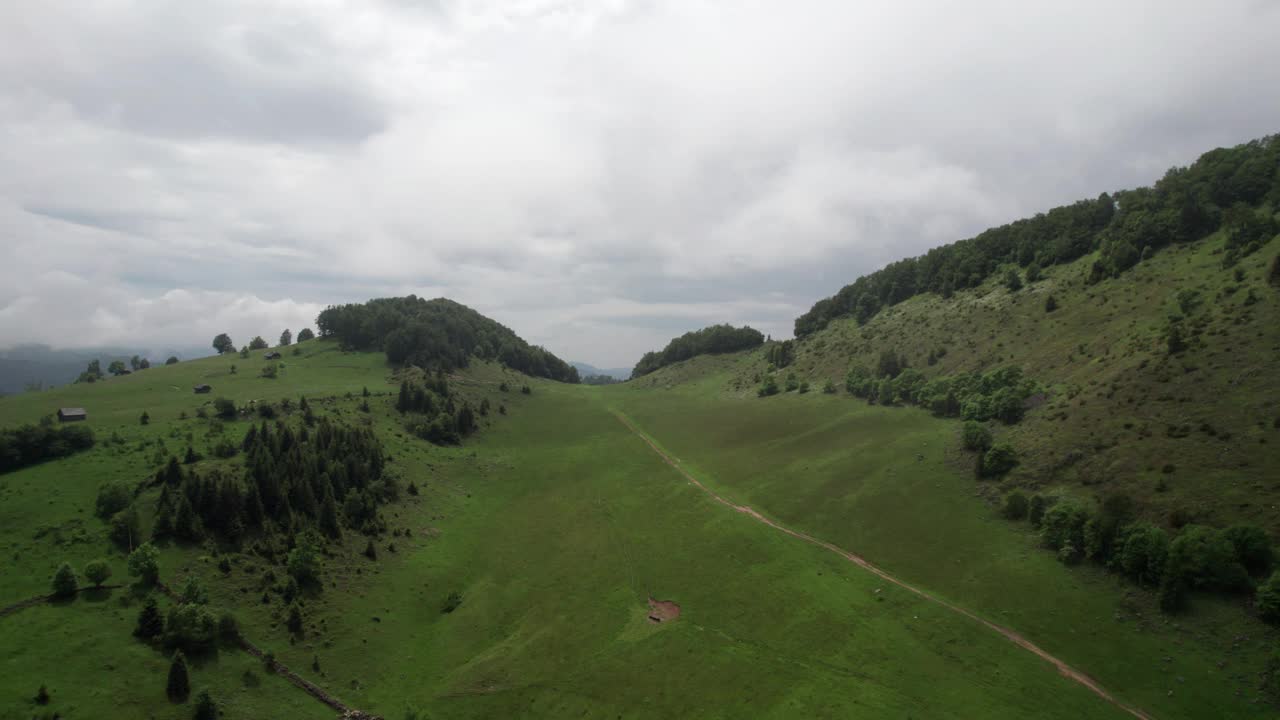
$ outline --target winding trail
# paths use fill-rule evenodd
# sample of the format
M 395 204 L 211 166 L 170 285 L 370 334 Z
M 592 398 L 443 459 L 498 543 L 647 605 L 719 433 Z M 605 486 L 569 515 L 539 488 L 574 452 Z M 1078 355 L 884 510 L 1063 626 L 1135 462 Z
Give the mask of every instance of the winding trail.
M 622 413 L 611 408 L 610 412 L 624 425 L 641 439 L 670 466 L 703 492 L 719 503 L 781 532 L 839 555 L 848 561 L 892 584 L 976 622 L 998 633 L 1015 644 L 1053 665 L 1061 675 L 1083 686 L 1102 699 L 1141 720 L 1155 720 L 1150 715 L 1117 699 L 1089 676 L 1049 653 L 1016 632 L 931 594 L 900 579 L 862 557 L 823 540 L 788 527 L 764 516 L 749 506 L 736 504 L 707 487 L 669 455 L 651 438 Z

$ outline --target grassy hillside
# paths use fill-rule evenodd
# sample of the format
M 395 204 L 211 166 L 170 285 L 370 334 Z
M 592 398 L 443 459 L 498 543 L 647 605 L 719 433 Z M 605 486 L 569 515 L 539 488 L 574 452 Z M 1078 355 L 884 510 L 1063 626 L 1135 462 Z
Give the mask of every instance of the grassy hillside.
M 854 551 L 949 600 L 1021 632 L 1055 654 L 1088 671 L 1111 690 L 1157 717 L 1268 717 L 1274 710 L 1260 691 L 1258 673 L 1267 667 L 1280 634 L 1240 612 L 1234 602 L 1197 596 L 1192 614 L 1171 618 L 1160 614 L 1153 594 L 1092 566 L 1068 569 L 1039 547 L 1039 538 L 1026 526 L 1003 521 L 986 499 L 986 488 L 976 483 L 958 439 L 960 422 L 932 417 L 922 409 L 872 406 L 846 395 L 792 394 L 757 399 L 754 385 L 733 386 L 760 368 L 759 353 L 695 359 L 603 392 L 609 402 L 624 410 L 704 481 L 736 502 L 744 503 L 788 525 Z
M 1267 283 L 1268 264 L 1280 250 L 1280 237 L 1227 270 L 1221 264 L 1225 238 L 1218 234 L 1196 243 L 1167 248 L 1116 278 L 1087 284 L 1093 256 L 1045 270 L 1043 279 L 1012 292 L 995 279 L 946 299 L 929 293 L 884 310 L 862 327 L 850 318 L 841 319 L 796 346 L 792 371 L 820 386 L 829 377 L 839 385 L 851 366 L 874 368 L 881 352 L 898 352 L 929 377 L 1013 365 L 1048 389 L 1047 401 L 1015 426 L 996 425 L 996 436 L 1016 446 L 1022 461 L 998 489 L 1017 486 L 1089 495 L 1120 491 L 1137 498 L 1148 518 L 1173 525 L 1195 522 L 1223 525 L 1240 519 L 1259 524 L 1280 539 L 1280 483 L 1275 469 L 1280 458 L 1280 376 L 1274 370 L 1280 347 L 1280 289 Z M 1170 354 L 1167 337 L 1170 316 L 1184 316 L 1188 348 Z M 762 357 L 741 368 L 731 385 L 742 388 L 752 385 L 767 363 Z M 1052 295 L 1058 309 L 1046 312 L 1046 299 Z
M 59 406 L 84 406 L 100 443 L 88 452 L 0 476 L 0 541 L 8 560 L 0 570 L 1 606 L 45 592 L 56 564 L 107 557 L 119 582 L 128 584 L 123 553 L 107 543 L 105 523 L 92 515 L 97 488 L 113 478 L 140 483 L 188 443 L 203 453 L 223 435 L 243 435 L 249 422 L 198 419 L 195 412 L 211 396 L 193 395 L 190 386 L 204 381 L 240 405 L 305 396 L 322 417 L 371 426 L 383 442 L 395 472 L 420 490 L 384 507 L 388 531 L 373 539 L 377 560 L 363 554 L 369 539 L 351 530 L 326 551 L 323 588 L 301 597 L 305 631 L 297 638 L 285 628 L 286 604 L 263 575 L 284 572 L 260 556 L 211 544 L 163 546 L 161 577 L 175 587 L 192 574 L 204 580 L 213 608 L 234 612 L 246 637 L 350 705 L 398 719 L 411 706 L 431 717 L 647 717 L 748 715 L 754 717 L 1122 717 L 1124 713 L 1056 673 L 1050 666 L 974 622 L 887 584 L 826 551 L 798 542 L 717 504 L 686 482 L 609 411 L 619 407 L 666 444 L 677 440 L 650 404 L 664 396 L 529 380 L 483 363 L 452 379 L 456 393 L 506 410 L 489 414 L 480 433 L 460 447 L 434 447 L 406 433 L 394 408 L 396 380 L 380 354 L 341 352 L 335 344 L 314 340 L 288 355 L 276 380 L 256 376 L 261 360 L 214 358 L 147 370 L 130 376 L 0 400 L 0 427 L 35 421 Z M 143 591 L 124 586 L 0 616 L 0 716 L 187 718 L 192 709 L 163 698 L 168 656 L 130 637 Z M 335 714 L 239 650 L 224 645 L 192 661 L 192 687 L 211 690 L 229 717 L 331 717 Z M 673 414 L 729 423 L 740 404 L 701 389 L 672 404 Z M 892 426 L 903 444 L 932 443 L 939 453 L 949 440 L 947 425 L 923 417 Z M 1166 677 L 1147 678 L 1132 693 L 1106 664 L 1087 669 L 1132 699 L 1165 693 Z M 1186 692 L 1205 697 L 1175 716 L 1192 717 L 1200 702 L 1224 701 L 1229 690 L 1192 675 Z M 823 433 L 819 415 L 779 416 L 797 439 Z M 649 596 L 679 603 L 680 618 L 657 625 L 649 621 Z M 759 447 L 761 461 L 785 457 L 810 446 L 803 440 L 795 449 Z M 886 456 L 866 456 L 866 473 L 890 472 Z M 37 707 L 31 700 L 42 683 L 49 687 L 51 704 Z M 154 506 L 156 489 L 141 489 L 137 505 Z M 235 467 L 234 459 L 201 461 L 198 468 Z M 933 460 L 940 482 L 962 484 Z M 441 612 L 453 592 L 462 597 L 455 611 Z M 710 433 L 707 448 L 721 446 L 724 437 Z

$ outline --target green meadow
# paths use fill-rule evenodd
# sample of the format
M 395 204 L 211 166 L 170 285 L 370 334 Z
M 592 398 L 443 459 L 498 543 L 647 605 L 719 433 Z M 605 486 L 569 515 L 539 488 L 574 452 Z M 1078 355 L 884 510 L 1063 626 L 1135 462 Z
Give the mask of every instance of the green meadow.
M 373 539 L 377 560 L 363 554 L 370 539 L 351 530 L 327 549 L 321 587 L 303 595 L 304 634 L 286 631 L 284 602 L 264 590 L 269 562 L 213 545 L 164 544 L 160 578 L 174 587 L 193 574 L 209 589 L 211 608 L 233 612 L 245 637 L 350 706 L 389 718 L 573 717 L 1114 718 L 1130 716 L 986 627 L 716 502 L 677 472 L 613 414 L 620 411 L 709 487 L 780 522 L 859 553 L 908 582 L 1019 632 L 1154 717 L 1269 717 L 1255 677 L 1273 635 L 1229 606 L 1197 601 L 1194 615 L 1170 623 L 1144 593 L 1096 571 L 1063 569 L 1024 529 L 997 518 L 961 457 L 955 424 L 913 409 L 871 407 L 845 396 L 788 395 L 761 400 L 729 388 L 747 355 L 704 358 L 661 370 L 644 383 L 598 388 L 531 379 L 479 362 L 450 380 L 456 394 L 500 408 L 460 447 L 436 447 L 407 433 L 394 405 L 397 380 L 381 354 L 341 352 L 332 342 L 310 341 L 287 353 L 277 379 L 258 377 L 262 359 L 211 358 L 0 400 L 0 427 L 35 421 L 63 406 L 85 406 L 98 444 L 90 451 L 0 476 L 0 606 L 48 592 L 55 567 L 106 557 L 121 588 L 83 592 L 73 600 L 40 604 L 0 619 L 0 717 L 187 718 L 192 706 L 164 699 L 168 656 L 130 636 L 143 598 L 93 510 L 98 486 L 115 479 L 139 484 L 189 446 L 207 458 L 218 439 L 243 437 L 250 420 L 216 421 L 196 416 L 211 399 L 225 396 L 240 405 L 306 397 L 320 415 L 372 427 L 385 445 L 394 472 L 419 490 L 383 508 L 389 531 Z M 241 651 L 226 644 L 191 661 L 192 688 L 210 690 L 228 717 L 332 718 L 336 714 Z M 648 599 L 678 603 L 679 618 L 653 623 Z M 148 528 L 157 491 L 143 488 L 135 501 Z M 31 700 L 43 684 L 52 696 L 47 706 Z M 197 382 L 214 385 L 209 396 L 191 393 Z M 454 592 L 462 601 L 451 613 L 442 608 Z M 236 467 L 240 457 L 198 463 Z

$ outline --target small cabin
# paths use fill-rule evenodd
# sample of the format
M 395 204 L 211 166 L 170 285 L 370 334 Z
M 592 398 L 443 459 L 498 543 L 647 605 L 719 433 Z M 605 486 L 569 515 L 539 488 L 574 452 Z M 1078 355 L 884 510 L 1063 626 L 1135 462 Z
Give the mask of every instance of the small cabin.
M 122 369 L 118 371 L 118 375 L 129 375 L 133 373 L 133 371 L 129 369 Z
M 267 360 L 277 360 L 282 358 L 282 355 L 278 352 L 272 351 L 264 354 L 264 358 Z
M 83 421 L 87 420 L 87 413 L 85 409 L 81 408 L 60 408 L 57 413 L 58 420 L 61 422 L 70 422 Z
M 206 394 L 211 392 L 212 388 L 209 384 L 198 384 L 193 387 L 193 392 L 196 394 Z

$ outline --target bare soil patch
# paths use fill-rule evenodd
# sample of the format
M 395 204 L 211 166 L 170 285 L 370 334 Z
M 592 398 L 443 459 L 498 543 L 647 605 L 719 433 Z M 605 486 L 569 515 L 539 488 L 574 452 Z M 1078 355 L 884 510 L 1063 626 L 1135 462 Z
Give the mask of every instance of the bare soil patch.
M 659 600 L 651 597 L 647 600 L 650 608 L 648 619 L 651 623 L 656 624 L 673 621 L 678 618 L 681 612 L 680 606 L 675 602 L 668 600 Z

